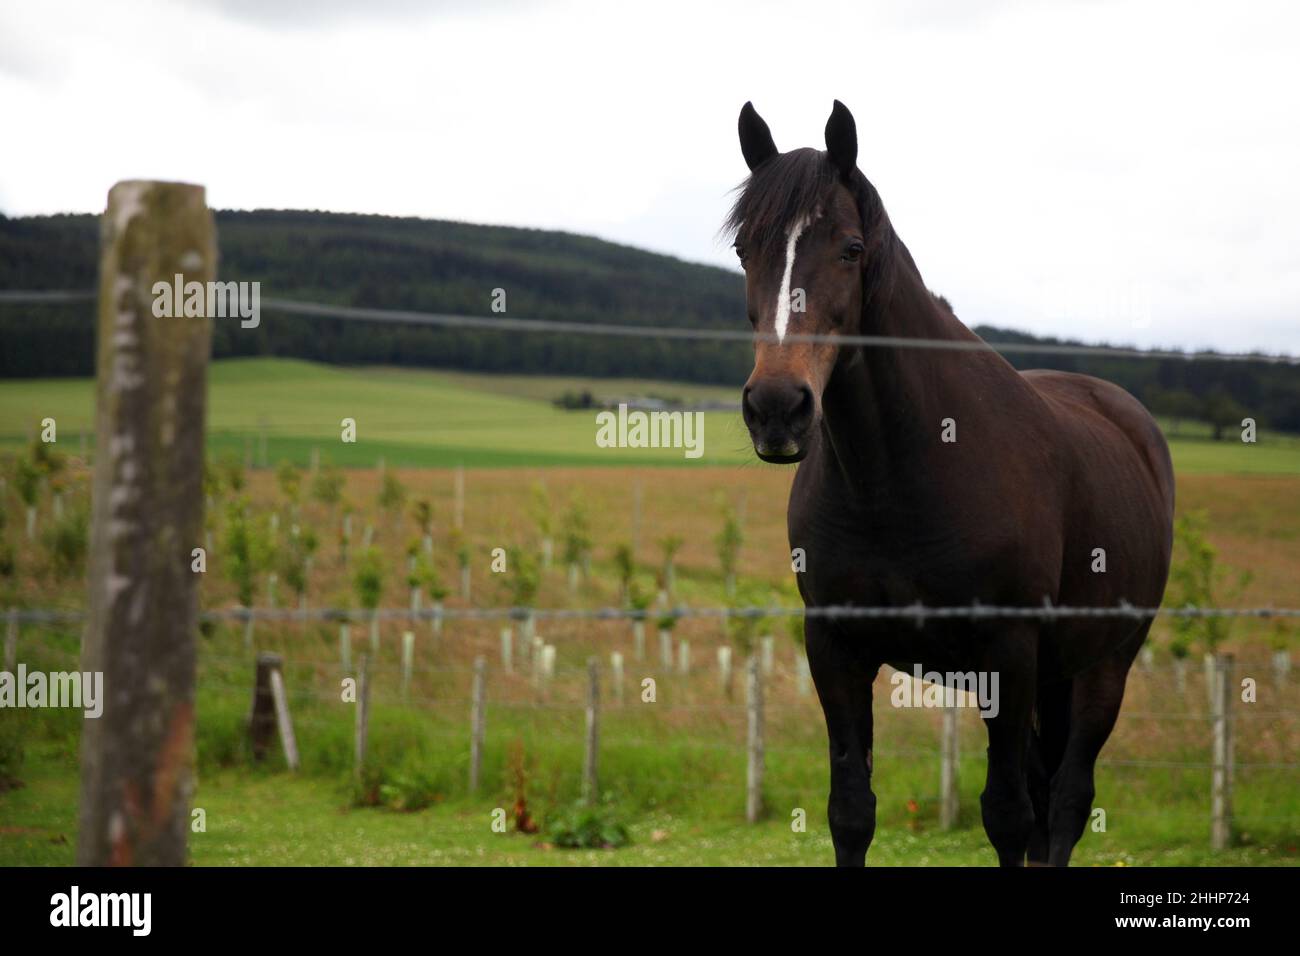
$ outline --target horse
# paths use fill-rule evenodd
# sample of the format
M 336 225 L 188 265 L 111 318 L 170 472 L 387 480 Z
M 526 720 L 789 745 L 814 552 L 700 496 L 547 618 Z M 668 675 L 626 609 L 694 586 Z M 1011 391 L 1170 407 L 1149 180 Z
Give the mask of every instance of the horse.
M 742 391 L 742 414 L 757 456 L 768 463 L 797 464 L 786 511 L 790 549 L 802 549 L 797 588 L 807 609 L 836 605 L 952 607 L 962 605 L 1158 608 L 1167 581 L 1172 543 L 1174 476 L 1168 448 L 1159 427 L 1140 402 L 1116 385 L 1085 375 L 1046 370 L 1018 371 L 962 323 L 943 299 L 930 292 L 875 189 L 857 167 L 857 128 L 852 113 L 837 99 L 825 128 L 825 148 L 778 152 L 767 124 L 749 102 L 739 113 L 740 148 L 749 170 L 724 226 L 744 269 L 747 312 L 755 332 L 753 369 Z M 980 799 L 982 823 L 1000 865 L 1067 865 L 1092 811 L 1095 760 L 1117 721 L 1129 669 L 1153 621 L 1135 609 L 1133 616 L 920 617 L 916 620 L 805 614 L 805 647 L 828 733 L 830 782 L 827 816 L 838 866 L 863 866 L 875 831 L 872 688 L 881 667 L 998 676 L 999 701 L 982 716 L 988 737 L 986 782 Z M 867 338 L 938 340 L 927 347 L 879 346 Z

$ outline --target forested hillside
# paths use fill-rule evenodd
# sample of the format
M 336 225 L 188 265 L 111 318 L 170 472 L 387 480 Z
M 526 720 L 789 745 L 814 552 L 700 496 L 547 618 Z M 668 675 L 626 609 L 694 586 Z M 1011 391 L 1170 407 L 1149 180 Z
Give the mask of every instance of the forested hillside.
M 293 211 L 217 212 L 222 279 L 261 281 L 262 295 L 361 306 L 490 315 L 492 289 L 506 289 L 509 316 L 592 322 L 743 329 L 743 282 L 738 274 L 584 236 L 547 231 L 406 218 Z M 259 329 L 241 329 L 236 321 L 220 322 L 214 336 L 214 357 L 276 354 L 343 364 L 382 363 L 521 373 L 641 377 L 738 384 L 748 375 L 753 353 L 742 343 L 664 342 L 636 339 L 489 333 L 340 321 L 276 314 L 265 308 Z M 1300 431 L 1300 370 L 1262 364 L 1077 358 L 1025 355 L 1012 357 L 1019 367 L 1055 367 L 1087 371 L 1120 383 L 1163 414 L 1231 422 L 1246 413 L 1275 428 Z M 0 219 L 0 289 L 90 289 L 96 281 L 98 220 L 89 214 Z M 34 307 L 0 304 L 0 377 L 85 375 L 93 373 L 92 308 L 88 304 Z M 978 326 L 988 341 L 1047 342 L 1021 333 Z

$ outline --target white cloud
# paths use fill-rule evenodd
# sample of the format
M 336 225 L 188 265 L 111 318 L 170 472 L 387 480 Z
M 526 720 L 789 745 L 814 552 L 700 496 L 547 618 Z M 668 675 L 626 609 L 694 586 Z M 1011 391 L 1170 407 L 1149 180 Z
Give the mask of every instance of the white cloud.
M 1300 15 L 1281 2 L 1232 8 L 1174 2 L 990 4 L 671 3 L 637 7 L 589 2 L 424 5 L 402 0 L 275 5 L 232 0 L 107 4 L 54 0 L 0 11 L 0 91 L 9 143 L 0 177 L 0 207 L 8 214 L 98 209 L 116 179 L 148 176 L 205 183 L 214 207 L 288 207 L 386 213 L 570 229 L 729 266 L 732 253 L 714 242 L 731 190 L 745 172 L 735 140 L 735 114 L 751 98 L 770 123 L 779 147 L 818 145 L 832 98 L 846 101 L 859 120 L 861 168 L 876 184 L 930 285 L 951 298 L 962 318 L 1093 340 L 1300 350 L 1296 308 L 1300 301 L 1300 66 L 1290 47 Z

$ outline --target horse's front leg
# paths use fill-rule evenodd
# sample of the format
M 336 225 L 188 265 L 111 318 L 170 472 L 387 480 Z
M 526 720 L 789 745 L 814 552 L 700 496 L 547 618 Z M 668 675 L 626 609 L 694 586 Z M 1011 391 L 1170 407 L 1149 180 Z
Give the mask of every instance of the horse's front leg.
M 879 662 L 872 663 L 834 623 L 818 618 L 806 618 L 805 623 L 806 645 L 810 669 L 825 716 L 828 734 L 831 773 L 828 818 L 838 866 L 863 866 L 875 829 L 876 800 L 871 788 L 872 754 L 872 683 L 879 668 Z
M 986 786 L 980 797 L 984 827 L 1002 866 L 1023 866 L 1035 819 L 1027 778 L 1027 757 L 1036 687 L 1036 630 L 1018 626 L 991 640 L 982 662 L 983 677 L 992 693 L 989 701 L 981 701 L 989 741 Z

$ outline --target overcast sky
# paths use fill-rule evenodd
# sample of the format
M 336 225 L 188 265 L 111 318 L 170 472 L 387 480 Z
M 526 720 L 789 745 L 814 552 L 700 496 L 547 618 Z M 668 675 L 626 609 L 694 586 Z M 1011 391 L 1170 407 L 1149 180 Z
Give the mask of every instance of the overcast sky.
M 179 0 L 156 2 L 43 0 L 0 6 L 0 95 L 5 143 L 0 171 L 0 210 L 10 215 L 102 209 L 108 186 L 125 177 L 202 182 L 214 208 L 305 208 L 417 216 L 573 230 L 734 269 L 734 254 L 715 239 L 731 190 L 746 174 L 734 132 L 739 107 L 752 99 L 782 148 L 817 146 L 834 97 L 846 102 L 858 120 L 860 168 L 876 185 L 929 285 L 950 298 L 962 319 L 1098 341 L 1300 352 L 1300 7 L 1289 3 L 1071 2 L 733 3 L 344 0 Z

